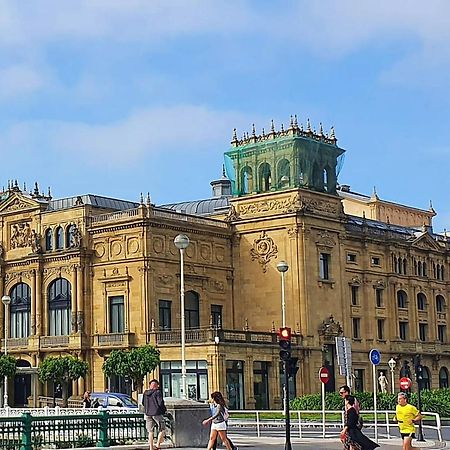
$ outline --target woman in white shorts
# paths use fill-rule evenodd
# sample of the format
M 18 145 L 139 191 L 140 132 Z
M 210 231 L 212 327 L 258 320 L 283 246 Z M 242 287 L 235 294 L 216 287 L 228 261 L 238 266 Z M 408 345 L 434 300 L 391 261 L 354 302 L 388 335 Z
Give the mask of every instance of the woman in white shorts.
M 203 421 L 203 425 L 207 425 L 211 422 L 211 427 L 210 438 L 207 449 L 212 450 L 216 439 L 218 434 L 224 445 L 226 446 L 227 450 L 231 450 L 231 446 L 227 437 L 227 427 L 226 422 L 224 416 L 226 408 L 224 398 L 220 392 L 216 391 L 211 394 L 211 397 L 213 401 L 214 411 L 213 415 L 207 419 Z

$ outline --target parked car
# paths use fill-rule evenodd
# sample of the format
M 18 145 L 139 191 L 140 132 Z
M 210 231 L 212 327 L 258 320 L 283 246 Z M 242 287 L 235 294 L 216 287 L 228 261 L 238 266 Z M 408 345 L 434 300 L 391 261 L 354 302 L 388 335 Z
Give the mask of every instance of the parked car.
M 104 408 L 112 410 L 129 409 L 137 410 L 138 406 L 137 402 L 128 395 L 122 393 L 100 392 L 91 392 L 90 396 L 92 401 L 91 406 L 95 408 L 100 406 Z

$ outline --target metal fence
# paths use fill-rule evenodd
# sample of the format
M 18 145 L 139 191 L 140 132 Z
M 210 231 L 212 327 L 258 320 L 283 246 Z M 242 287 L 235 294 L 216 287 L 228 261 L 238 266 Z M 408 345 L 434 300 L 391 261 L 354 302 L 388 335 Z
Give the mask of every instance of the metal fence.
M 101 447 L 138 442 L 147 442 L 147 433 L 143 414 L 137 413 L 123 413 L 119 411 L 112 412 L 104 410 L 82 410 L 83 414 L 61 415 L 33 415 L 29 412 L 9 417 L 0 417 L 0 449 L 5 450 L 39 450 L 47 448 L 78 448 L 94 446 Z
M 326 410 L 324 418 L 321 411 L 291 410 L 290 415 L 291 432 L 295 434 L 300 438 L 307 437 L 338 437 L 344 425 L 344 410 Z M 254 430 L 257 437 L 273 435 L 276 430 L 285 427 L 284 411 L 268 410 L 235 410 L 230 412 L 230 418 L 228 422 L 230 431 L 238 431 L 243 429 Z M 396 432 L 398 428 L 397 424 L 392 420 L 396 412 L 389 410 L 377 410 L 377 436 L 388 439 L 397 436 Z M 431 412 L 422 412 L 423 417 L 422 424 L 423 429 L 433 433 L 437 440 L 442 441 L 442 426 L 439 414 Z M 375 435 L 374 411 L 360 411 L 364 421 L 364 434 Z

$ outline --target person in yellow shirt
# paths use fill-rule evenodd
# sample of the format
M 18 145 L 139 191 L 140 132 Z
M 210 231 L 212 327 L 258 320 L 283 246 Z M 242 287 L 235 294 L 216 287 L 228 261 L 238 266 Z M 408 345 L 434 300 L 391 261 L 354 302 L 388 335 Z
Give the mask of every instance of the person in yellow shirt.
M 420 421 L 422 417 L 419 411 L 414 405 L 408 404 L 407 395 L 402 392 L 398 394 L 398 403 L 396 407 L 396 412 L 395 419 L 398 424 L 400 433 L 403 440 L 403 450 L 413 450 L 416 448 L 412 446 L 412 439 L 415 438 L 415 423 Z

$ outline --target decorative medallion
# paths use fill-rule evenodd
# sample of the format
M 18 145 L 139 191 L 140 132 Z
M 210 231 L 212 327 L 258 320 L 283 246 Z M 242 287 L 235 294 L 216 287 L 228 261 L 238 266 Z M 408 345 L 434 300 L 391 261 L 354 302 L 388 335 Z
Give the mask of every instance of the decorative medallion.
M 105 250 L 105 245 L 102 243 L 97 243 L 94 248 L 96 256 L 99 258 L 102 258 L 105 254 L 106 248 Z
M 333 247 L 337 244 L 336 243 L 335 241 L 327 230 L 321 230 L 317 232 L 318 238 L 316 242 L 317 245 L 322 246 L 329 247 Z
M 139 249 L 139 240 L 136 238 L 130 238 L 128 241 L 128 253 L 130 254 L 134 254 L 138 253 Z
M 272 258 L 277 257 L 278 250 L 272 238 L 268 237 L 265 231 L 262 231 L 260 238 L 256 239 L 253 244 L 252 248 L 250 252 L 252 260 L 256 260 L 261 264 L 264 274 L 267 269 L 267 265 Z

